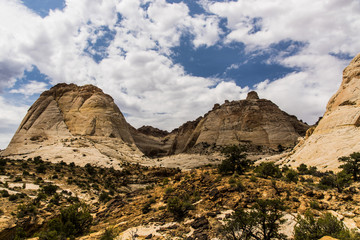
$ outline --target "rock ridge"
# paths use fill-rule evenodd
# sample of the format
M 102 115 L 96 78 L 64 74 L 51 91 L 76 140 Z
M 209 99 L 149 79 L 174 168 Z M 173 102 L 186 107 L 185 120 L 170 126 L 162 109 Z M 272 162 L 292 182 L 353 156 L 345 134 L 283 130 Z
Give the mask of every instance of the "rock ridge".
M 182 153 L 200 153 L 209 148 L 215 149 L 222 146 L 234 144 L 246 144 L 254 146 L 263 146 L 275 149 L 280 145 L 285 146 L 293 146 L 300 135 L 304 135 L 308 126 L 290 115 L 280 110 L 278 106 L 266 99 L 260 99 L 257 93 L 253 91 L 249 93 L 246 99 L 237 101 L 226 101 L 221 105 L 215 103 L 214 108 L 201 117 L 193 121 L 188 121 L 170 133 L 150 126 L 146 126 L 136 129 L 127 123 L 123 115 L 111 96 L 104 93 L 100 88 L 90 85 L 80 86 L 62 83 L 55 86 L 41 94 L 38 100 L 31 106 L 6 150 L 3 155 L 25 154 L 43 152 L 47 149 L 53 148 L 47 155 L 51 153 L 61 157 L 68 149 L 72 155 L 74 151 L 83 156 L 91 156 L 106 159 L 132 159 L 141 160 L 142 155 L 153 157 L 158 157 Z M 77 147 L 71 150 L 72 144 Z
M 313 129 L 307 134 L 307 138 L 297 145 L 291 156 L 287 157 L 285 161 L 293 162 L 292 165 L 297 166 L 303 163 L 317 166 L 323 169 L 336 170 L 341 163 L 338 160 L 339 157 L 351 155 L 351 153 L 360 151 L 360 62 L 360 53 L 350 62 L 349 66 L 344 69 L 343 74 L 343 80 L 338 90 L 330 99 L 327 105 L 325 114 L 321 119 L 315 129 Z

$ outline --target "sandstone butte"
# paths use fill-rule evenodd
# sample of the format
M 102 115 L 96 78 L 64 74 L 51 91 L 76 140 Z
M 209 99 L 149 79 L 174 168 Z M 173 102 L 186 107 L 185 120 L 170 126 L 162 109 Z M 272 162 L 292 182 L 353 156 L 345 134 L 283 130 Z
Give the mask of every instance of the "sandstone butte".
M 309 165 L 318 167 L 325 170 L 337 170 L 341 162 L 337 161 L 339 157 L 351 155 L 351 153 L 360 151 L 360 62 L 360 53 L 350 62 L 349 66 L 344 69 L 343 74 L 343 79 L 340 87 L 336 93 L 332 96 L 327 105 L 326 111 L 323 117 L 319 122 L 315 129 L 309 129 L 304 140 L 299 143 L 294 149 L 290 156 L 286 157 L 285 162 L 289 163 L 293 166 L 297 166 L 303 163 Z
M 225 101 L 223 105 L 215 104 L 212 110 L 197 120 L 182 125 L 179 129 L 175 130 L 176 134 L 172 148 L 172 153 L 178 153 L 186 151 L 199 145 L 204 145 L 222 146 L 236 144 L 249 144 L 257 146 L 263 146 L 276 149 L 279 145 L 286 146 L 294 146 L 300 136 L 305 134 L 306 130 L 308 129 L 308 125 L 301 122 L 295 117 L 281 111 L 277 105 L 268 100 L 259 98 L 257 92 L 250 92 L 245 100 L 233 101 Z
M 255 146 L 263 146 L 276 149 L 278 145 L 287 146 L 294 146 L 300 136 L 305 134 L 309 126 L 280 110 L 278 106 L 268 100 L 259 98 L 256 92 L 249 92 L 247 99 L 232 102 L 226 101 L 223 105 L 215 104 L 213 109 L 203 116 L 194 121 L 186 123 L 169 133 L 149 126 L 136 129 L 127 123 L 123 115 L 111 97 L 95 86 L 87 85 L 80 87 L 73 84 L 58 84 L 42 94 L 29 110 L 2 156 L 25 157 L 34 157 L 39 155 L 50 160 L 74 162 L 81 165 L 88 163 L 100 165 L 112 165 L 116 168 L 121 161 L 126 161 L 150 164 L 154 161 L 144 156 L 167 156 L 182 153 L 196 153 L 213 146 L 222 146 L 234 144 L 245 144 Z
M 24 118 L 9 145 L 2 154 L 2 156 L 11 156 L 11 155 L 32 157 L 40 155 L 45 159 L 56 159 L 66 161 L 74 162 L 80 165 L 91 163 L 95 164 L 104 163 L 112 164 L 113 159 L 132 161 L 138 161 L 143 154 L 138 150 L 130 133 L 128 124 L 119 109 L 110 96 L 103 93 L 102 90 L 94 86 L 88 85 L 80 87 L 73 84 L 58 84 L 49 90 L 44 92 L 31 107 Z

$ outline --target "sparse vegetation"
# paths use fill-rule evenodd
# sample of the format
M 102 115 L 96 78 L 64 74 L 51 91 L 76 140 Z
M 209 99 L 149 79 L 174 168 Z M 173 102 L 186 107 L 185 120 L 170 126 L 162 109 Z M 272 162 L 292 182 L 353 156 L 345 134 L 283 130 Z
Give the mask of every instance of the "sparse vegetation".
M 100 240 L 111 240 L 115 239 L 116 235 L 115 230 L 112 228 L 107 228 L 104 233 L 101 237 Z
M 286 208 L 283 202 L 279 200 L 258 200 L 255 205 L 250 211 L 246 211 L 242 208 L 236 210 L 227 221 L 225 225 L 222 230 L 222 234 L 225 239 L 234 240 L 250 239 L 261 240 L 282 239 L 286 239 L 286 235 L 279 233 L 280 225 L 286 221 L 283 218 L 283 212 Z
M 93 220 L 92 216 L 91 216 L 87 205 L 83 203 L 79 203 L 70 206 L 62 210 L 60 216 L 54 218 L 48 223 L 46 231 L 42 232 L 39 237 L 40 240 L 61 239 L 72 238 L 80 236 L 89 231 L 91 225 Z
M 357 233 L 353 233 L 347 229 L 343 223 L 330 213 L 326 213 L 317 220 L 312 212 L 308 211 L 303 218 L 300 214 L 297 219 L 297 224 L 294 229 L 294 240 L 308 240 L 319 239 L 324 236 L 329 236 L 343 240 L 360 239 L 360 235 Z
M 251 161 L 247 159 L 247 154 L 246 156 L 244 147 L 240 146 L 232 145 L 234 146 L 230 146 L 223 148 L 222 152 L 225 156 L 226 157 L 218 167 L 218 169 L 220 173 L 225 175 L 237 173 L 239 174 L 243 174 L 246 170 L 248 170 L 251 165 Z
M 343 168 L 345 172 L 352 175 L 354 181 L 358 181 L 359 180 L 360 168 L 360 152 L 355 152 L 351 154 L 348 156 L 339 158 L 339 162 L 340 161 L 345 163 L 339 167 L 342 168 Z
M 280 169 L 279 166 L 275 165 L 275 163 L 273 162 L 262 162 L 260 165 L 255 168 L 255 173 L 256 173 L 258 177 L 267 178 L 271 177 L 274 178 L 281 178 L 282 174 Z
M 184 197 L 180 198 L 180 197 L 175 196 L 170 198 L 167 201 L 167 210 L 171 213 L 172 213 L 175 218 L 175 219 L 179 220 L 183 218 L 187 213 L 190 210 L 194 209 L 193 205 L 191 203 L 188 198 L 189 197 Z

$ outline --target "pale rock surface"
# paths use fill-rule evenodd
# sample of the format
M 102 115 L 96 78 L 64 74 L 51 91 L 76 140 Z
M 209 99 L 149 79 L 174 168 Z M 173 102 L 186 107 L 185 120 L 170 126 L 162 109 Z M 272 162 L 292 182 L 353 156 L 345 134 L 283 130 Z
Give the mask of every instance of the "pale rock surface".
M 143 155 L 136 146 L 130 132 L 130 126 L 125 119 L 111 97 L 95 86 L 87 85 L 80 87 L 73 84 L 59 84 L 42 93 L 38 100 L 32 105 L 19 127 L 7 148 L 1 154 L 2 156 L 25 157 L 32 157 L 40 155 L 45 159 L 56 161 L 74 162 L 78 164 L 83 165 L 90 163 L 101 165 L 118 167 L 118 163 L 123 160 L 130 161 L 140 161 Z
M 297 145 L 294 150 L 285 160 L 290 164 L 295 167 L 303 163 L 308 165 L 315 166 L 325 170 L 337 170 L 341 164 L 338 160 L 339 157 L 351 155 L 351 153 L 360 151 L 360 63 L 360 54 L 353 59 L 348 67 L 343 70 L 343 80 L 339 89 L 329 101 L 324 115 L 315 129 L 310 129 L 307 138 Z
M 221 105 L 215 105 L 214 108 L 202 117 L 192 122 L 187 122 L 175 131 L 176 135 L 171 151 L 175 153 L 185 152 L 197 145 L 206 143 L 207 145 L 222 146 L 236 144 L 243 144 L 248 143 L 254 145 L 275 148 L 279 145 L 286 146 L 295 146 L 299 137 L 304 135 L 309 126 L 297 120 L 296 116 L 291 116 L 280 110 L 278 106 L 268 100 L 259 98 L 256 92 L 250 92 L 245 100 L 235 101 L 230 102 L 228 101 Z

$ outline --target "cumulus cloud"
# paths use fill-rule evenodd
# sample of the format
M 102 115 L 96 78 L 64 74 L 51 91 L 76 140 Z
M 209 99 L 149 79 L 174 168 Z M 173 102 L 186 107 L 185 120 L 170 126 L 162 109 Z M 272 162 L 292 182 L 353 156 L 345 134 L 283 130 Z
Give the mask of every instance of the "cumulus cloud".
M 360 48 L 360 2 L 355 0 L 347 0 L 315 1 L 307 0 L 301 1 L 291 0 L 287 1 L 279 0 L 272 1 L 262 0 L 247 1 L 243 0 L 226 2 L 217 2 L 203 0 L 203 6 L 210 12 L 227 20 L 227 26 L 230 30 L 224 39 L 224 43 L 240 42 L 244 43 L 248 52 L 260 52 L 267 51 L 282 42 L 290 41 L 294 43 L 302 43 L 302 49 L 294 54 L 289 54 L 285 51 L 277 51 L 266 63 L 275 63 L 298 70 L 284 77 L 271 82 L 267 80 L 257 84 L 254 89 L 259 91 L 261 96 L 271 99 L 283 109 L 302 118 L 311 123 L 315 122 L 324 112 L 327 101 L 340 85 L 342 69 L 347 65 L 348 61 L 337 58 L 335 54 L 342 54 L 353 56 L 357 54 Z
M 43 82 L 39 82 L 34 80 L 30 80 L 27 84 L 25 84 L 19 88 L 10 90 L 10 93 L 18 93 L 22 94 L 26 96 L 31 96 L 35 94 L 39 94 L 43 92 L 48 89 L 48 84 Z
M 29 107 L 30 106 L 20 105 L 20 106 L 15 104 L 14 102 L 6 100 L 4 97 L 0 96 L 0 106 L 1 110 L 0 119 L 0 149 L 2 149 L 6 148 L 8 144 L 14 133 L 20 124 L 22 119 L 25 115 Z
M 208 111 L 217 102 L 243 98 L 249 89 L 257 89 L 261 96 L 273 100 L 285 110 L 302 118 L 313 123 L 324 111 L 327 100 L 340 84 L 341 70 L 348 63 L 334 56 L 341 54 L 355 55 L 360 48 L 360 5 L 357 0 L 303 1 L 290 0 L 218 1 L 201 0 L 204 12 L 192 15 L 185 2 L 170 3 L 164 0 L 66 0 L 66 7 L 62 10 L 50 11 L 49 15 L 43 18 L 25 7 L 20 0 L 1 0 L 0 5 L 0 19 L 3 24 L 0 25 L 0 89 L 12 87 L 25 71 L 35 65 L 41 72 L 49 77 L 52 84 L 63 82 L 80 84 L 95 84 L 114 97 L 115 101 L 126 115 L 128 121 L 136 127 L 146 124 L 169 130 Z M 275 81 L 264 81 L 254 86 L 239 86 L 233 81 L 189 75 L 179 63 L 174 63 L 171 57 L 173 48 L 180 45 L 183 35 L 191 39 L 192 48 L 222 46 L 236 42 L 244 43 L 248 56 L 271 51 L 271 58 L 263 60 L 270 64 L 274 63 L 297 70 Z M 12 89 L 12 93 L 32 94 L 38 93 L 47 87 L 44 83 L 33 81 Z M 301 47 L 291 43 L 287 49 L 273 49 L 281 42 L 300 43 Z M 234 63 L 229 69 L 239 69 L 239 63 Z M 222 25 L 226 19 L 226 27 Z M 6 115 L 1 113 L 0 118 Z

